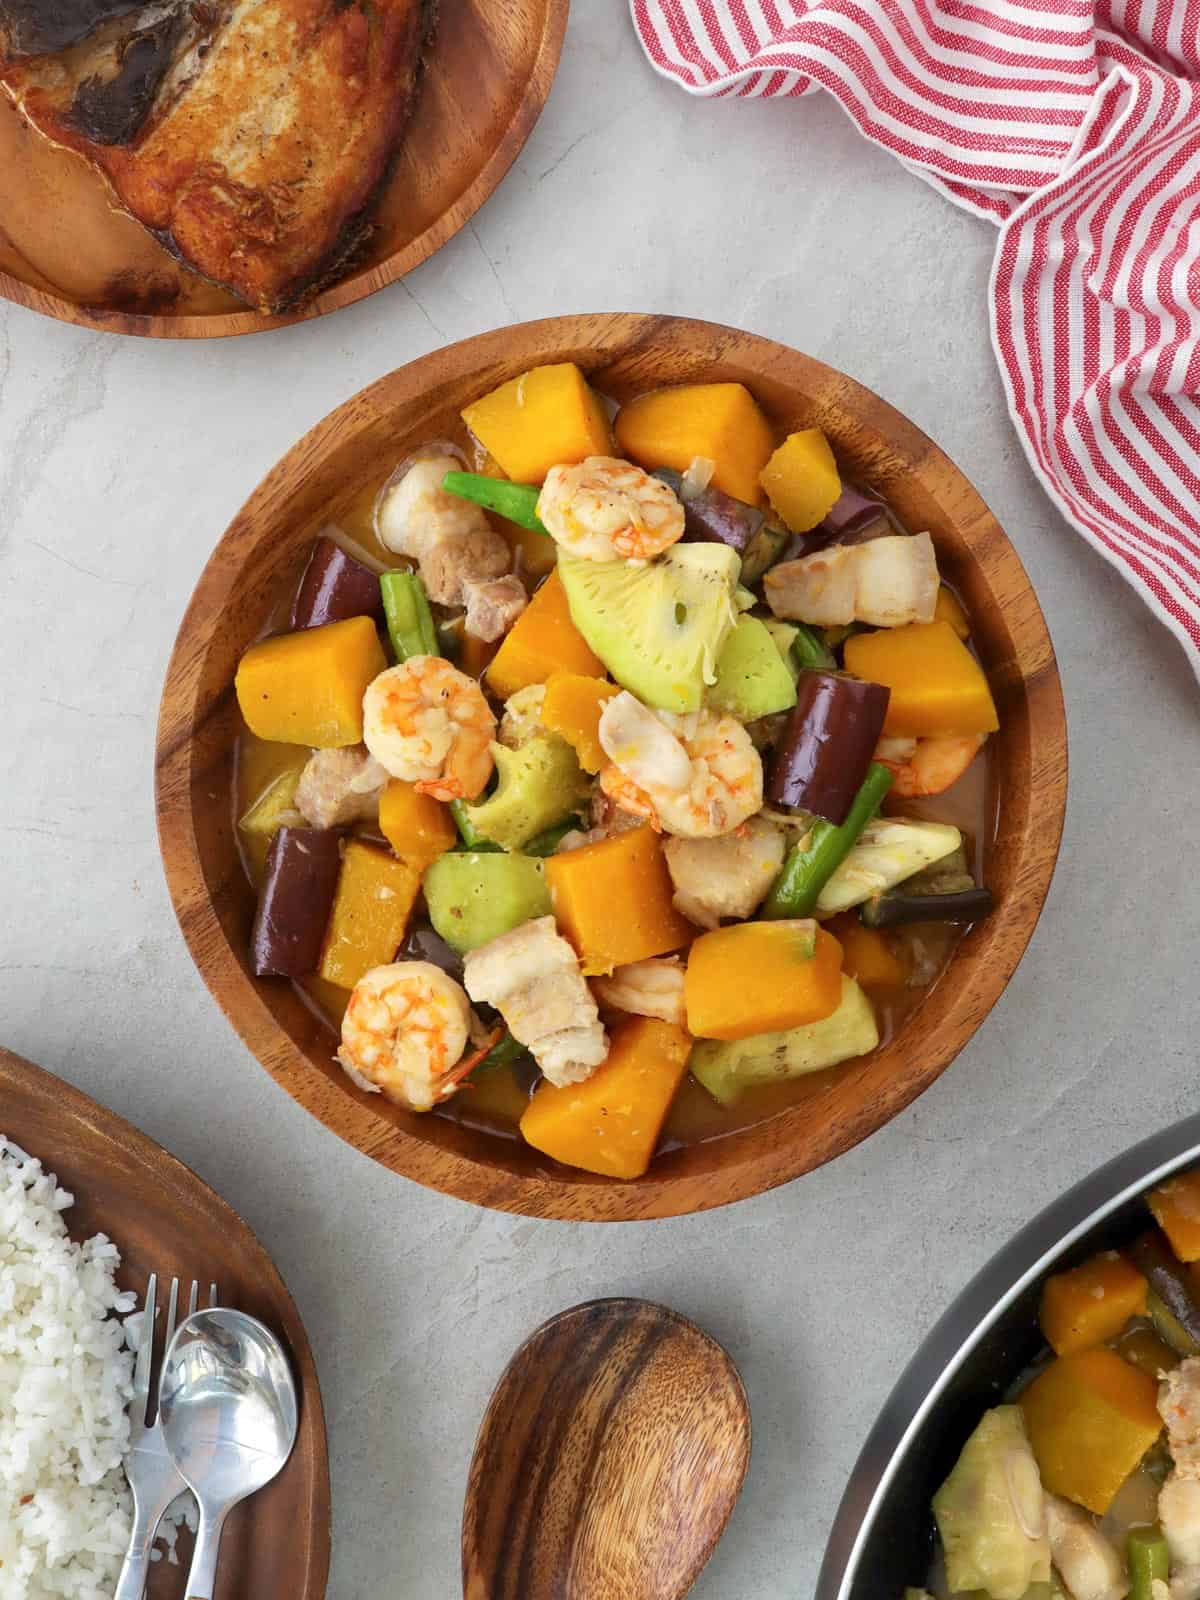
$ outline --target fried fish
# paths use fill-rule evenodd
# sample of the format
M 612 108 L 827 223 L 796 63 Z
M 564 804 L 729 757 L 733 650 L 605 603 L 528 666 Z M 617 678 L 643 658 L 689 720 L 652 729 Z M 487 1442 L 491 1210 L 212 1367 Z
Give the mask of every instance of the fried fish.
M 0 78 L 28 120 L 54 143 L 76 151 L 104 175 L 116 200 L 190 268 L 266 313 L 282 311 L 335 275 L 360 242 L 411 111 L 428 17 L 428 0 L 162 0 L 130 10 L 115 0 L 71 0 L 95 13 L 89 34 L 54 53 L 0 56 Z M 38 38 L 36 28 L 16 26 L 38 0 L 0 0 L 0 40 Z

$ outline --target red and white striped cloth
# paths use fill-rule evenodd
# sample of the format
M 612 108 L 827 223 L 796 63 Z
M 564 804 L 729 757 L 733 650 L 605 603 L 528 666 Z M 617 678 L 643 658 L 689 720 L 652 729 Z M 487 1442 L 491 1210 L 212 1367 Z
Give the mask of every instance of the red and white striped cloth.
M 654 68 L 695 95 L 797 96 L 821 87 L 833 94 L 860 130 L 958 203 L 1000 227 L 990 289 L 993 338 L 1014 420 L 1035 471 L 1064 514 L 1135 586 L 1158 616 L 1178 635 L 1200 675 L 1200 89 L 1200 0 L 738 0 L 631 0 L 634 23 Z

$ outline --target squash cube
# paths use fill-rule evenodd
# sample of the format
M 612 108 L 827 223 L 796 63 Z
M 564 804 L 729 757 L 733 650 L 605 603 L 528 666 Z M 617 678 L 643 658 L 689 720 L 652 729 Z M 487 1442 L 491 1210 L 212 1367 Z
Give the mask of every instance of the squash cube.
M 673 886 L 657 835 L 646 825 L 548 859 L 544 865 L 553 911 L 561 931 L 574 946 L 586 976 L 609 974 L 617 966 L 672 952 L 690 943 L 696 931 L 672 904 Z
M 611 454 L 611 433 L 605 406 L 574 363 L 539 366 L 509 381 L 462 410 L 463 421 L 508 477 L 516 482 L 541 484 L 552 465 L 580 462 L 588 456 Z
M 999 721 L 988 683 L 981 667 L 947 621 L 933 621 L 856 634 L 846 640 L 844 650 L 845 667 L 856 677 L 885 685 L 891 693 L 883 728 L 884 735 L 900 737 L 956 737 L 997 731 Z
M 370 969 L 392 962 L 406 934 L 408 920 L 420 886 L 420 873 L 382 849 L 353 839 L 346 846 L 318 974 L 326 982 L 351 990 Z
M 413 784 L 393 779 L 387 785 L 380 799 L 379 816 L 380 829 L 398 856 L 420 874 L 455 844 L 459 834 L 448 806 L 430 795 L 418 792 Z
M 1157 1439 L 1163 1425 L 1156 1406 L 1157 1386 L 1155 1380 L 1103 1346 L 1057 1357 L 1019 1397 L 1044 1488 L 1104 1516 L 1119 1489 Z
M 841 494 L 840 476 L 832 450 L 823 432 L 813 427 L 789 435 L 774 452 L 760 474 L 760 481 L 773 508 L 790 531 L 800 533 L 810 531 L 825 518 Z
M 362 699 L 367 686 L 388 666 L 371 617 L 359 616 L 321 626 L 271 637 L 251 647 L 240 660 L 235 681 L 238 703 L 247 726 L 261 739 L 320 748 L 338 748 L 361 743 L 363 728 Z
M 666 388 L 634 398 L 619 410 L 614 428 L 620 451 L 648 471 L 665 466 L 683 472 L 695 457 L 710 459 L 716 464 L 712 483 L 722 491 L 754 506 L 762 499 L 759 478 L 772 453 L 774 442 L 771 427 L 749 391 L 741 383 L 710 383 Z
M 906 970 L 885 934 L 876 929 L 866 927 L 855 913 L 846 913 L 835 918 L 824 926 L 839 941 L 843 950 L 843 970 L 866 989 L 902 988 L 906 979 Z
M 763 1033 L 788 1030 L 820 1021 L 835 1012 L 842 998 L 842 949 L 836 938 L 807 918 L 735 924 L 700 935 L 691 947 L 684 981 L 688 1028 L 695 1037 L 737 1040 Z
M 558 1161 L 591 1172 L 622 1179 L 638 1178 L 647 1170 L 668 1111 L 687 1068 L 692 1041 L 680 1027 L 654 1018 L 635 1018 L 614 1029 L 609 1056 L 585 1082 L 560 1088 L 543 1081 L 532 1097 L 520 1121 L 520 1131 L 529 1144 Z
M 545 682 L 555 672 L 569 672 L 595 677 L 604 675 L 604 665 L 589 647 L 572 619 L 565 590 L 556 570 L 538 589 L 503 641 L 486 672 L 487 687 L 497 698 L 506 700 L 520 689 Z
M 939 587 L 936 599 L 933 620 L 947 622 L 960 640 L 966 641 L 970 635 L 970 623 L 964 608 L 953 591 L 943 583 Z
M 1193 1171 L 1172 1178 L 1148 1194 L 1147 1199 L 1150 1208 L 1180 1262 L 1200 1261 L 1200 1171 Z
M 1044 1282 L 1039 1319 L 1047 1341 L 1058 1355 L 1064 1355 L 1106 1343 L 1120 1332 L 1130 1318 L 1146 1314 L 1147 1284 L 1141 1273 L 1116 1251 L 1107 1251 L 1068 1271 L 1048 1277 Z
M 598 773 L 608 760 L 599 742 L 598 727 L 605 702 L 619 692 L 619 685 L 598 678 L 571 673 L 556 673 L 548 680 L 540 719 L 546 728 L 557 733 L 572 746 L 582 768 L 589 773 Z

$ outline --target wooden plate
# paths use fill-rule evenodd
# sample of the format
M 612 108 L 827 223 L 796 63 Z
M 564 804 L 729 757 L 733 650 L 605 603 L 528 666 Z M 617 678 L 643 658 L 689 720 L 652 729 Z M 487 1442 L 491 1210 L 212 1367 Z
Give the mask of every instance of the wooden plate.
M 602 315 L 551 319 L 497 331 L 427 356 L 368 387 L 317 426 L 264 480 L 216 547 L 184 617 L 166 678 L 158 734 L 157 800 L 160 838 L 168 884 L 185 937 L 208 986 L 248 1046 L 288 1092 L 348 1141 L 396 1171 L 474 1202 L 533 1215 L 608 1220 L 665 1216 L 722 1205 L 782 1183 L 840 1154 L 890 1119 L 935 1079 L 976 1030 L 1006 985 L 1036 924 L 1055 864 L 1066 799 L 1066 733 L 1060 682 L 1046 625 L 1017 553 L 970 483 L 923 433 L 875 395 L 832 368 L 771 341 L 712 324 L 666 317 Z M 558 1167 L 528 1147 L 437 1118 L 414 1116 L 357 1091 L 332 1060 L 333 1038 L 287 985 L 253 979 L 246 962 L 253 903 L 235 848 L 231 769 L 239 716 L 233 692 L 234 671 L 320 525 L 420 444 L 448 434 L 462 405 L 533 365 L 575 360 L 614 398 L 685 381 L 742 380 L 781 426 L 821 425 L 853 477 L 884 492 L 910 527 L 932 531 L 942 569 L 967 602 L 1002 722 L 995 746 L 999 780 L 997 836 L 986 869 L 998 908 L 961 941 L 950 968 L 891 1042 L 868 1057 L 807 1081 L 804 1099 L 768 1122 L 660 1157 L 642 1179 L 622 1183 Z
M 58 1078 L 0 1048 L 0 1130 L 52 1172 L 76 1200 L 64 1216 L 72 1236 L 79 1241 L 101 1230 L 116 1243 L 124 1259 L 118 1283 L 143 1295 L 149 1273 L 218 1283 L 221 1302 L 257 1316 L 282 1336 L 290 1352 L 301 1396 L 299 1428 L 294 1452 L 280 1477 L 232 1512 L 223 1538 L 216 1600 L 260 1600 L 266 1596 L 319 1600 L 325 1595 L 330 1556 L 330 1493 L 325 1425 L 319 1385 L 308 1340 L 296 1308 L 276 1268 L 245 1222 L 189 1169 L 132 1126 Z M 175 1600 L 182 1594 L 192 1540 L 184 1529 L 180 1541 L 181 1566 L 155 1562 L 147 1590 L 149 1600 Z
M 104 182 L 75 154 L 56 149 L 26 124 L 0 89 L 0 296 L 79 326 L 142 336 L 193 338 L 230 336 L 279 327 L 337 310 L 389 285 L 421 263 L 464 226 L 499 184 L 523 146 L 546 101 L 559 60 L 569 0 L 439 0 L 437 26 L 428 50 L 414 115 L 376 212 L 374 234 L 349 273 L 299 310 L 274 317 L 262 315 L 183 268 L 131 218 L 112 209 Z

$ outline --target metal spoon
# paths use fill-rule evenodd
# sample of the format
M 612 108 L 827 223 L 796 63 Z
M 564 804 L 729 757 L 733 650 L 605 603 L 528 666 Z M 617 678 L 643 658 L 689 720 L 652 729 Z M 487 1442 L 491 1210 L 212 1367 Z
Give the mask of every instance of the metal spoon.
M 691 1588 L 724 1530 L 743 1483 L 750 1452 L 750 1413 L 738 1371 L 723 1348 L 692 1323 L 664 1307 L 634 1299 L 606 1299 L 571 1308 L 540 1327 L 518 1350 L 498 1383 L 480 1428 L 466 1493 L 462 1531 L 464 1600 L 679 1600 Z
M 264 1486 L 284 1467 L 295 1441 L 298 1409 L 295 1383 L 284 1349 L 273 1333 L 256 1319 L 225 1307 L 198 1311 L 181 1322 L 165 1355 L 159 1395 L 159 1413 L 166 1449 L 199 1503 L 200 1519 L 186 1593 L 189 1600 L 212 1600 L 222 1528 L 231 1508 Z

